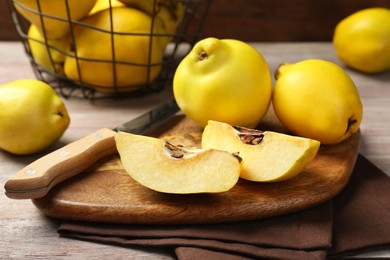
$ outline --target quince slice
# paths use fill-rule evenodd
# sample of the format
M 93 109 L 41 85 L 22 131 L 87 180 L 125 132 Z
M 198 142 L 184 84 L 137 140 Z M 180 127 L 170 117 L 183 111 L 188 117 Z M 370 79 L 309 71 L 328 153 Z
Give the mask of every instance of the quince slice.
M 235 126 L 220 122 L 210 120 L 204 130 L 202 137 L 202 149 L 215 149 L 224 150 L 230 152 L 238 152 L 242 159 L 241 166 L 242 168 L 240 177 L 247 180 L 259 182 L 274 182 L 287 180 L 299 174 L 313 159 L 319 150 L 320 142 L 311 139 L 268 131 L 262 131 Z
M 221 151 L 212 149 L 187 149 L 183 147 L 176 146 L 158 138 L 119 132 L 115 137 L 116 145 L 124 168 L 133 179 L 142 185 L 150 189 L 160 192 L 178 194 L 205 193 L 216 193 L 228 191 L 237 183 L 240 173 L 240 163 L 236 156 L 225 151 Z

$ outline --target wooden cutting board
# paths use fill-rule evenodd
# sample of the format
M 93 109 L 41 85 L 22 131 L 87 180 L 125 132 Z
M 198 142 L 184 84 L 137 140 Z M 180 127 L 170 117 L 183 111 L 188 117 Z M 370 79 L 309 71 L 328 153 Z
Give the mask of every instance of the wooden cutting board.
M 287 181 L 276 183 L 258 183 L 242 180 L 230 191 L 217 194 L 202 194 L 180 195 L 159 193 L 144 187 L 132 180 L 123 168 L 118 155 L 112 156 L 96 163 L 91 169 L 56 186 L 43 198 L 33 200 L 34 205 L 40 209 L 45 215 L 69 220 L 135 224 L 173 224 L 218 223 L 260 219 L 289 213 L 312 207 L 331 199 L 341 191 L 348 182 L 357 158 L 360 136 L 359 132 L 343 142 L 330 146 L 321 146 L 319 152 L 316 157 L 301 174 Z M 190 120 L 183 116 L 177 116 L 162 128 L 151 135 L 164 138 L 174 143 L 199 147 L 202 129 Z M 262 130 L 269 130 L 281 132 L 287 132 L 276 119 L 271 110 L 258 128 Z

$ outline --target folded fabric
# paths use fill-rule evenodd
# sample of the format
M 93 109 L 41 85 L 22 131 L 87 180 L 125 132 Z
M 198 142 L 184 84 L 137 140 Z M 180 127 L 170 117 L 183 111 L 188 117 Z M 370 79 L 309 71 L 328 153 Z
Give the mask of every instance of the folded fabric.
M 328 254 L 332 256 L 346 255 L 352 253 L 364 252 L 379 248 L 390 248 L 390 177 L 361 155 L 359 155 L 355 168 L 350 181 L 346 188 L 333 200 L 333 239 L 332 246 Z
M 260 220 L 234 223 L 201 225 L 122 225 L 98 223 L 64 222 L 59 226 L 58 231 L 61 236 L 65 237 L 132 247 L 164 247 L 172 249 L 178 259 L 251 259 L 255 258 L 278 259 L 322 259 L 331 258 L 358 252 L 364 252 L 379 247 L 390 247 L 390 178 L 360 154 L 350 181 L 346 188 L 332 200 L 312 208 L 291 214 Z

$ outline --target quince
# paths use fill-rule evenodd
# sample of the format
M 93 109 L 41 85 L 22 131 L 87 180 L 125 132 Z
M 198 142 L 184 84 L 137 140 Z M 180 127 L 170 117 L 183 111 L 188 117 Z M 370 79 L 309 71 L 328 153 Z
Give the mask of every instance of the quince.
M 21 155 L 36 153 L 45 149 L 59 140 L 69 125 L 70 119 L 66 108 L 63 102 L 54 90 L 48 85 L 42 81 L 31 79 L 13 81 L 0 86 L 0 148 L 11 153 Z
M 181 61 L 174 74 L 173 85 L 174 97 L 184 114 L 203 127 L 207 124 L 208 120 L 213 120 L 253 128 L 260 122 L 268 110 L 271 102 L 272 83 L 268 65 L 263 57 L 255 48 L 244 42 L 232 39 L 226 39 L 206 38 L 196 43 L 187 56 Z
M 378 73 L 390 70 L 390 9 L 378 7 L 361 10 L 345 18 L 337 24 L 334 32 L 333 43 L 339 58 L 347 65 L 359 71 L 367 73 Z
M 166 0 L 119 0 L 129 6 L 137 8 L 143 11 L 153 17 L 161 20 L 167 33 L 170 34 L 174 34 L 184 15 L 184 8 L 182 2 L 178 1 Z
M 354 83 L 347 73 L 339 66 L 329 61 L 313 59 L 315 60 L 306 60 L 293 64 L 282 64 L 278 69 L 275 74 L 276 81 L 272 100 L 275 113 L 283 125 L 293 133 L 300 136 L 317 140 L 324 144 L 336 144 L 348 138 L 358 130 L 362 120 L 363 108 L 358 91 Z
M 293 136 L 270 131 L 262 131 L 236 126 L 232 126 L 225 123 L 210 120 L 204 130 L 202 137 L 202 149 L 217 149 L 235 153 L 242 159 L 240 177 L 249 181 L 262 182 L 275 182 L 287 180 L 299 174 L 313 159 L 317 153 L 320 146 L 320 142 L 311 139 Z
M 118 0 L 97 0 L 94 6 L 91 11 L 90 11 L 88 15 L 91 15 L 99 11 L 105 10 L 110 8 L 110 3 L 111 5 L 111 7 L 123 6 L 126 5 Z
M 58 39 L 62 38 L 69 33 L 70 27 L 68 19 L 79 20 L 83 18 L 88 14 L 95 4 L 96 0 L 81 0 L 83 1 L 75 0 L 33 0 L 20 0 L 16 1 L 13 1 L 15 7 L 18 12 L 32 24 L 36 26 L 39 31 L 49 39 Z M 68 18 L 68 10 L 70 16 Z
M 29 29 L 28 34 L 28 42 L 30 47 L 31 53 L 36 63 L 48 70 L 56 73 L 63 74 L 63 66 L 65 59 L 65 54 L 70 45 L 70 39 L 68 35 L 67 35 L 62 38 L 53 40 L 49 40 L 45 41 L 45 39 L 35 25 L 32 24 Z
M 236 184 L 239 178 L 240 170 L 240 164 L 238 159 L 232 154 L 222 151 L 210 149 L 205 150 L 193 149 L 188 149 L 173 145 L 161 139 L 150 137 L 119 132 L 115 137 L 118 152 L 119 152 L 121 161 L 126 171 L 135 181 L 148 188 L 160 192 L 178 194 L 205 193 L 216 193 L 228 191 Z
M 121 87 L 146 84 L 155 79 L 159 73 L 161 68 L 161 64 L 165 48 L 169 40 L 167 36 L 151 36 L 151 17 L 143 12 L 133 8 L 125 7 L 116 7 L 112 9 L 112 24 L 113 28 L 111 28 L 111 18 L 110 10 L 102 10 L 82 20 L 83 23 L 93 27 L 91 28 L 80 25 L 75 25 L 73 30 L 75 43 L 75 50 L 72 54 L 77 55 L 78 60 L 73 56 L 66 56 L 64 68 L 66 76 L 74 80 L 79 80 L 85 83 L 95 86 L 110 87 L 108 88 L 102 88 L 96 87 L 96 90 L 112 92 L 116 90 L 112 86 L 119 86 L 118 91 L 125 91 Z M 153 27 L 153 32 L 157 34 L 163 34 L 164 30 L 162 24 L 156 20 Z M 130 89 L 133 91 L 136 87 Z

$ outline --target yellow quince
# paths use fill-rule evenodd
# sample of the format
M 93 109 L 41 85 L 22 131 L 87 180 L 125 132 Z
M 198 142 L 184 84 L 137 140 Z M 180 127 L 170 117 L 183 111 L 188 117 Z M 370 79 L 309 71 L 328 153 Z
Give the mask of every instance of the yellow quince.
M 164 0 L 119 0 L 129 6 L 137 8 L 154 17 L 161 20 L 167 33 L 174 34 L 184 15 L 184 7 L 181 1 Z
M 150 16 L 145 13 L 134 8 L 124 7 L 116 7 L 111 10 L 103 10 L 92 15 L 82 20 L 83 23 L 90 26 L 75 25 L 73 30 L 74 34 L 75 48 L 73 56 L 66 57 L 64 68 L 66 76 L 74 80 L 79 80 L 93 86 L 103 86 L 94 89 L 104 92 L 112 92 L 116 89 L 111 86 L 118 86 L 117 91 L 130 91 L 138 88 L 137 86 L 148 83 L 156 78 L 160 71 L 161 67 L 161 63 L 166 45 L 169 41 L 168 36 L 151 36 L 151 29 L 152 21 Z M 153 33 L 158 34 L 164 34 L 163 25 L 157 19 L 153 26 Z M 132 86 L 129 90 L 128 86 Z
M 30 48 L 31 54 L 33 57 L 35 62 L 44 68 L 52 72 L 63 74 L 63 64 L 65 60 L 65 51 L 69 48 L 70 44 L 70 39 L 68 34 L 62 38 L 53 40 L 49 40 L 45 41 L 45 39 L 35 25 L 32 24 L 28 31 L 28 41 Z
M 91 15 L 99 11 L 105 10 L 110 8 L 110 3 L 111 5 L 111 7 L 123 6 L 126 5 L 118 0 L 97 0 L 94 6 L 90 12 L 89 15 Z
M 377 7 L 379 8 L 370 8 L 359 11 L 345 18 L 336 26 L 334 34 L 333 41 L 338 57 L 347 65 L 357 70 L 368 73 L 377 73 L 390 70 L 390 9 Z
M 309 59 L 290 64 L 286 63 L 282 64 L 277 70 L 275 74 L 276 80 L 272 97 L 272 104 L 276 115 L 282 124 L 289 130 L 296 135 L 320 141 L 323 144 L 327 145 L 336 144 L 348 138 L 358 131 L 363 117 L 363 107 L 358 90 L 350 76 L 340 67 L 336 64 L 328 61 L 316 59 Z
M 32 24 L 36 26 L 39 31 L 49 39 L 58 39 L 69 33 L 70 27 L 68 20 L 69 18 L 73 20 L 79 20 L 83 18 L 88 14 L 95 4 L 96 0 L 85 0 L 81 1 L 77 0 L 39 0 L 41 1 L 33 0 L 19 0 L 17 1 L 13 1 L 15 7 L 18 12 Z

